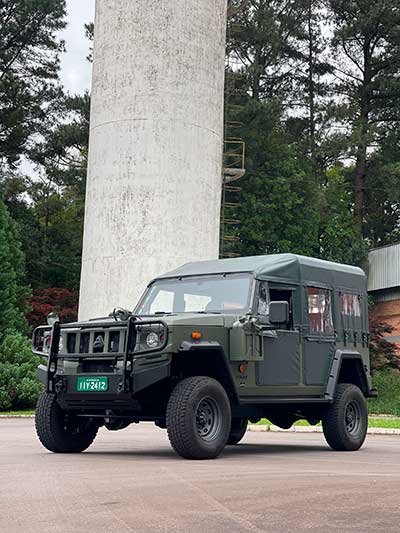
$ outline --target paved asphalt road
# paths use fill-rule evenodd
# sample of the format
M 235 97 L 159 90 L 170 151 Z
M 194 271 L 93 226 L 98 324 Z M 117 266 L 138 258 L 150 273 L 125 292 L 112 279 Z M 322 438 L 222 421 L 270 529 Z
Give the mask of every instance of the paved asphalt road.
M 33 420 L 0 420 L 0 532 L 124 532 L 133 531 L 226 532 L 253 531 L 282 532 L 399 532 L 400 528 L 400 436 L 370 436 L 363 450 L 357 453 L 336 453 L 328 450 L 321 434 L 269 433 L 248 433 L 241 445 L 228 448 L 220 459 L 212 461 L 192 462 L 178 458 L 171 450 L 165 432 L 149 424 L 142 424 L 114 433 L 102 429 L 95 443 L 88 452 L 78 455 L 54 455 L 42 449 L 34 434 Z

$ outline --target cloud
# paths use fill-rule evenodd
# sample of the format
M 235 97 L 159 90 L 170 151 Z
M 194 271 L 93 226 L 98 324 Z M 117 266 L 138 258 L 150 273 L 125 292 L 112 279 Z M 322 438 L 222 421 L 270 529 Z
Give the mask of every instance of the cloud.
M 90 88 L 91 80 L 91 66 L 86 58 L 89 52 L 90 43 L 85 35 L 84 24 L 94 21 L 95 0 L 67 0 L 68 24 L 67 28 L 62 32 L 60 32 L 60 37 L 65 40 L 67 52 L 61 57 L 61 69 L 60 76 L 66 91 L 72 94 L 80 94 Z

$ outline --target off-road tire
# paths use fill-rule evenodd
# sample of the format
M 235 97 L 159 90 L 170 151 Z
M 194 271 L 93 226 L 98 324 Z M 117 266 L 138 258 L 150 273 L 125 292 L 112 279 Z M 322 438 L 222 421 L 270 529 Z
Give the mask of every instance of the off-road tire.
M 368 414 L 366 401 L 362 392 L 357 385 L 341 383 L 337 387 L 334 401 L 328 408 L 322 419 L 323 430 L 325 438 L 330 447 L 337 451 L 355 451 L 361 448 L 366 438 L 368 426 Z
M 62 410 L 57 402 L 54 394 L 43 392 L 39 398 L 36 409 L 35 421 L 36 431 L 39 439 L 43 446 L 50 451 L 56 453 L 79 453 L 85 450 L 93 443 L 98 431 L 98 424 L 89 419 L 78 419 L 72 415 L 67 414 Z
M 229 445 L 236 445 L 241 441 L 245 434 L 247 430 L 248 422 L 248 418 L 232 418 L 231 428 L 227 443 Z
M 169 440 L 174 450 L 182 457 L 188 459 L 213 459 L 219 456 L 227 443 L 231 427 L 231 413 L 230 402 L 224 389 L 220 383 L 214 379 L 206 376 L 187 377 L 179 383 L 172 392 L 168 404 L 166 416 L 166 422 Z M 204 425 L 210 425 L 210 431 L 208 435 L 202 434 L 208 428 Z M 210 420 L 218 419 L 214 425 L 208 424 Z M 207 412 L 207 404 L 209 404 L 209 416 Z M 210 412 L 215 410 L 215 416 Z M 205 405 L 205 410 L 201 407 Z

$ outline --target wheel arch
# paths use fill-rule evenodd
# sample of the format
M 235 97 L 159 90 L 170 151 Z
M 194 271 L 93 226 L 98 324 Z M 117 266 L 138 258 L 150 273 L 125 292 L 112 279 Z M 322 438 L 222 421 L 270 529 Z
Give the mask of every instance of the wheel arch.
M 225 389 L 232 404 L 239 404 L 239 399 L 230 367 L 223 347 L 218 343 L 191 343 L 187 342 L 182 345 L 180 350 L 177 355 L 173 357 L 171 371 L 171 376 L 182 379 L 187 377 L 200 375 L 203 376 L 208 376 L 213 378 L 220 382 Z
M 336 388 L 339 383 L 351 383 L 359 387 L 366 397 L 374 396 L 373 390 L 370 386 L 366 368 L 363 362 L 361 354 L 355 351 L 337 350 L 334 357 L 327 385 L 325 395 L 329 399 L 334 400 Z

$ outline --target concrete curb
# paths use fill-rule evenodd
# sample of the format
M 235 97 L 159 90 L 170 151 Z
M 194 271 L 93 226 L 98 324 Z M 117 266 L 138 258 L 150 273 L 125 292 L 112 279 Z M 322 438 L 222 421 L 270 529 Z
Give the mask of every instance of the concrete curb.
M 0 415 L 0 419 L 32 419 L 36 417 L 33 415 Z
M 307 433 L 322 433 L 322 426 L 294 426 L 288 430 L 285 430 L 273 425 L 250 425 L 247 431 L 258 432 L 284 432 Z M 390 428 L 368 428 L 368 435 L 400 435 L 400 429 Z
M 322 433 L 322 426 L 294 426 L 287 430 L 282 429 L 277 426 L 271 425 L 249 425 L 248 431 L 255 432 L 274 432 L 293 433 L 291 432 L 300 433 Z M 400 435 L 400 429 L 390 428 L 368 428 L 368 435 Z M 0 420 L 25 419 L 34 419 L 34 415 L 0 415 Z

